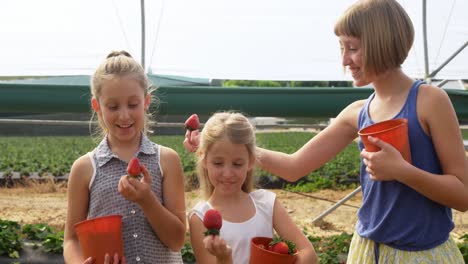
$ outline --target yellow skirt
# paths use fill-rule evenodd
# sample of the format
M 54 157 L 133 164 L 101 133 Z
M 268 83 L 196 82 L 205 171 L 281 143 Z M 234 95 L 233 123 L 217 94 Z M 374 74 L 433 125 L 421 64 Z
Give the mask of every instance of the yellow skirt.
M 383 244 L 380 244 L 378 249 L 379 253 L 378 264 L 392 264 L 396 263 L 405 264 L 464 264 L 463 258 L 456 244 L 452 238 L 449 238 L 449 240 L 442 244 L 432 249 L 420 251 L 406 251 L 393 248 Z M 355 232 L 352 239 L 346 264 L 376 264 L 374 249 L 375 244 L 374 241 L 361 237 Z

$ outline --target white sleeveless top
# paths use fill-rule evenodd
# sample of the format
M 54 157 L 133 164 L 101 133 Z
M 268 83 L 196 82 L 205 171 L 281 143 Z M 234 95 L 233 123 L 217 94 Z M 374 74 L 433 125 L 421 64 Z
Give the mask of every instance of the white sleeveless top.
M 254 216 L 245 222 L 239 223 L 230 222 L 223 219 L 222 226 L 220 232 L 220 236 L 225 239 L 228 245 L 232 247 L 232 251 L 233 263 L 238 264 L 248 264 L 250 259 L 250 242 L 253 237 L 273 237 L 273 211 L 276 194 L 272 192 L 262 189 L 253 191 L 249 194 L 255 206 L 256 212 Z M 189 218 L 195 213 L 202 221 L 206 211 L 213 208 L 207 201 L 201 201 L 190 211 L 188 216 Z

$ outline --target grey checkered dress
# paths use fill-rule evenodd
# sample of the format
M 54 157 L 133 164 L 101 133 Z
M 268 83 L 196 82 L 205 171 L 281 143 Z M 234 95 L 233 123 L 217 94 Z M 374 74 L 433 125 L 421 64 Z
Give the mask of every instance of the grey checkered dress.
M 107 142 L 107 138 L 104 138 L 94 151 L 89 153 L 95 169 L 95 174 L 90 183 L 90 197 L 88 219 L 101 216 L 118 214 L 123 216 L 123 231 L 124 253 L 127 263 L 183 263 L 180 252 L 173 252 L 164 245 L 157 237 L 142 211 L 138 205 L 127 200 L 117 192 L 118 184 L 120 177 L 126 174 L 127 162 L 123 161 L 111 151 Z M 152 178 L 152 189 L 162 204 L 162 173 L 160 167 L 160 146 L 150 141 L 146 136 L 142 136 L 141 145 L 137 155 L 141 163 L 145 165 L 150 172 Z

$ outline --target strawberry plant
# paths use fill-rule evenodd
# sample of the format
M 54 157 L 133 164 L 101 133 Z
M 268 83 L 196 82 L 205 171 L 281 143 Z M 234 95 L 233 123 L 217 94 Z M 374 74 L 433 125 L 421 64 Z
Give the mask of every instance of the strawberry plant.
M 15 175 L 40 177 L 45 175 L 62 176 L 67 175 L 73 162 L 78 158 L 96 147 L 97 142 L 90 136 L 55 136 L 53 137 L 0 137 L 0 170 L 4 176 L 11 176 Z M 318 170 L 308 175 L 297 183 L 286 185 L 286 182 L 259 168 L 256 172 L 260 182 L 280 188 L 287 186 L 295 191 L 309 192 L 324 188 L 335 189 L 354 188 L 358 181 L 359 159 L 359 152 L 356 144 L 352 143 L 348 148 Z M 259 146 L 274 150 L 291 153 L 297 150 L 316 134 L 308 132 L 286 132 L 284 133 L 257 133 L 257 141 Z M 196 179 L 195 167 L 196 163 L 193 155 L 186 152 L 182 145 L 183 135 L 174 136 L 160 135 L 150 136 L 150 140 L 173 149 L 180 155 L 184 173 L 190 178 Z M 198 183 L 192 180 L 188 182 Z
M 304 231 L 310 242 L 313 244 L 318 256 L 319 260 L 319 264 L 342 264 L 343 260 L 348 253 L 350 242 L 351 242 L 352 234 L 343 233 L 339 235 L 321 238 L 322 237 L 316 237 L 309 235 Z
M 19 233 L 20 229 L 20 225 L 16 222 L 7 220 L 0 219 L 0 255 L 7 255 L 11 258 L 19 258 L 19 252 L 22 248 L 22 245 L 20 241 L 20 237 Z
M 190 243 L 188 242 L 186 242 L 181 250 L 181 253 L 184 263 L 194 263 L 196 262 L 195 255 L 192 248 Z
M 344 189 L 353 188 L 358 184 L 359 180 L 360 159 L 357 144 L 353 142 L 348 146 L 333 159 L 325 164 L 320 168 L 309 174 L 296 183 L 292 184 L 284 182 L 284 186 L 290 190 L 301 192 L 310 192 L 322 189 Z M 289 153 L 293 153 L 301 147 L 316 134 L 305 132 L 287 132 L 283 133 L 257 133 L 257 142 L 259 146 L 269 149 Z M 260 169 L 257 174 L 261 177 L 270 177 L 271 174 Z M 280 183 L 283 180 L 279 179 Z
M 55 232 L 49 233 L 42 242 L 42 246 L 44 247 L 44 251 L 58 254 L 62 254 L 64 252 L 63 251 L 64 232 L 60 231 L 56 233 Z
M 0 137 L 0 146 L 2 146 L 2 151 L 0 154 L 0 171 L 4 171 L 8 170 L 21 173 L 19 174 L 25 176 L 36 174 L 40 176 L 45 175 L 63 176 L 67 174 L 74 160 L 80 156 L 93 149 L 95 145 L 91 137 L 4 137 Z
M 20 253 L 24 242 L 31 243 L 37 248 L 41 247 L 43 252 L 58 254 L 62 254 L 63 250 L 63 239 L 64 233 L 63 231 L 55 232 L 49 225 L 41 223 L 42 224 L 26 224 L 21 229 L 21 225 L 14 221 L 4 220 L 0 219 L 0 255 L 7 255 L 8 257 L 17 259 L 20 258 Z
M 42 223 L 38 224 L 27 224 L 23 226 L 22 230 L 22 234 L 24 234 L 26 239 L 35 242 L 35 247 L 42 246 L 44 251 L 44 252 L 51 253 L 61 254 L 63 251 L 63 241 L 64 233 L 63 231 L 55 232 L 49 225 Z
M 461 237 L 462 242 L 458 243 L 457 245 L 459 249 L 462 254 L 465 263 L 468 263 L 468 234 L 466 234 Z
M 49 225 L 42 223 L 38 223 L 40 224 L 27 224 L 23 226 L 22 230 L 22 234 L 24 234 L 28 240 L 40 241 L 45 239 L 49 234 L 53 232 L 51 227 Z

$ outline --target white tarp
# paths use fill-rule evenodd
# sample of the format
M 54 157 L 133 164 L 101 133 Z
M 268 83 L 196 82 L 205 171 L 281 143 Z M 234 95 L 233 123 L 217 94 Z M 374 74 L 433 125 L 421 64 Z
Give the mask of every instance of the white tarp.
M 333 25 L 338 16 L 354 1 L 345 0 L 314 1 L 310 0 L 146 0 L 145 4 L 146 24 L 146 48 L 145 65 L 150 73 L 218 79 L 311 80 L 348 80 L 349 76 L 343 75 L 337 38 L 333 33 Z M 90 74 L 110 50 L 126 49 L 139 61 L 141 54 L 141 33 L 140 0 L 5 0 L 0 9 L 0 76 L 43 75 L 75 75 Z M 427 13 L 429 72 L 433 71 L 468 40 L 468 0 L 427 0 Z M 424 77 L 424 57 L 422 37 L 422 0 L 399 0 L 412 18 L 416 32 L 414 47 L 403 67 L 412 77 Z M 468 47 L 435 76 L 440 79 L 468 79 Z

